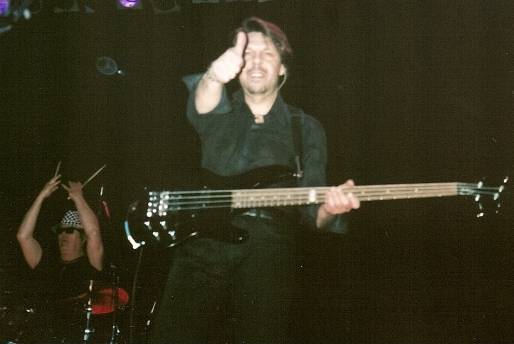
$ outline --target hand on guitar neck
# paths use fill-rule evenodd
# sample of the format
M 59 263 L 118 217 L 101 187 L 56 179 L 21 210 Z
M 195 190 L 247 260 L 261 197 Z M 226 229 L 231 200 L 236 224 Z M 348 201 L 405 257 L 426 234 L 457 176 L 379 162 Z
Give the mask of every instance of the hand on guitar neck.
M 323 204 L 319 207 L 316 222 L 316 226 L 321 229 L 331 222 L 332 219 L 337 215 L 349 212 L 354 209 L 358 209 L 360 206 L 360 200 L 351 192 L 347 193 L 343 192 L 345 188 L 350 188 L 355 186 L 354 181 L 350 179 L 343 184 L 336 187 L 332 187 L 326 192 Z

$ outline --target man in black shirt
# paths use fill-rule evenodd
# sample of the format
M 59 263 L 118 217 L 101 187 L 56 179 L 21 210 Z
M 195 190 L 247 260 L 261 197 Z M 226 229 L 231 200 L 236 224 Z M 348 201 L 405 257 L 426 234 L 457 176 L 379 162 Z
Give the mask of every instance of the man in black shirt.
M 155 324 L 153 344 L 170 343 L 248 343 L 265 344 L 291 342 L 291 313 L 295 305 L 294 273 L 299 269 L 295 260 L 294 232 L 299 226 L 290 219 L 301 218 L 306 226 L 322 230 L 343 231 L 344 223 L 338 215 L 359 207 L 359 200 L 353 195 L 344 193 L 341 188 L 352 186 L 353 182 L 349 180 L 345 184 L 329 189 L 321 206 L 312 205 L 301 209 L 297 215 L 257 209 L 251 209 L 234 218 L 232 224 L 247 231 L 246 241 L 236 243 L 205 237 L 194 238 L 175 248 L 174 258 Z M 279 165 L 294 169 L 298 166 L 295 160 L 298 150 L 293 143 L 292 118 L 299 115 L 301 126 L 301 162 L 303 177 L 297 182 L 298 186 L 325 186 L 326 148 L 325 133 L 319 122 L 312 117 L 285 103 L 278 91 L 287 78 L 289 61 L 292 51 L 286 36 L 275 24 L 253 17 L 245 20 L 237 31 L 234 45 L 213 62 L 205 74 L 186 77 L 184 80 L 190 91 L 187 112 L 188 117 L 198 133 L 202 144 L 202 167 L 221 176 L 233 176 L 266 166 Z M 237 77 L 242 88 L 229 99 L 224 85 Z
M 103 267 L 103 261 L 104 249 L 98 219 L 83 196 L 81 182 L 71 182 L 67 185 L 61 183 L 59 174 L 48 181 L 38 195 L 25 215 L 17 233 L 17 238 L 26 262 L 34 272 L 39 284 L 38 291 L 48 295 L 51 308 L 44 310 L 55 317 L 53 326 L 57 336 L 67 343 L 71 343 L 83 337 L 83 331 L 86 317 L 83 306 L 88 296 L 88 289 L 90 280 L 95 280 Z M 52 229 L 57 236 L 57 242 L 60 254 L 58 258 L 50 255 L 44 250 L 34 236 L 37 222 L 44 201 L 58 189 L 59 185 L 67 191 L 69 197 L 73 202 L 77 210 L 70 210 L 66 212 L 60 223 Z M 49 290 L 42 290 L 44 285 Z

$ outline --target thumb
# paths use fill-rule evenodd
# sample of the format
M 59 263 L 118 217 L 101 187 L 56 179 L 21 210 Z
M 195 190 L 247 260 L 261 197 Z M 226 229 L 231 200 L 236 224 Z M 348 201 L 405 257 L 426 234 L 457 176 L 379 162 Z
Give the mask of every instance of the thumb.
M 242 56 L 247 42 L 247 37 L 245 32 L 240 32 L 237 34 L 236 41 L 234 48 L 235 52 L 239 55 Z

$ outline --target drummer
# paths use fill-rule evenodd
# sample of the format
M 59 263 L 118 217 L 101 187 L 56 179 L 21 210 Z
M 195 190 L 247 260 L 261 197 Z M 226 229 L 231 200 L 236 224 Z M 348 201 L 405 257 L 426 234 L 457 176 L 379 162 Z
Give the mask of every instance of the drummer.
M 42 277 L 49 285 L 53 296 L 61 300 L 70 300 L 77 299 L 82 305 L 84 300 L 88 295 L 88 288 L 90 281 L 97 279 L 97 275 L 103 270 L 104 248 L 98 218 L 85 200 L 80 182 L 68 182 L 67 185 L 61 182 L 61 176 L 57 175 L 46 183 L 25 215 L 17 233 L 17 239 L 26 262 L 38 277 Z M 46 199 L 50 197 L 61 186 L 67 193 L 69 198 L 74 204 L 76 210 L 70 210 L 65 213 L 60 223 L 52 228 L 56 236 L 60 257 L 54 257 L 45 250 L 35 238 L 34 234 L 38 218 L 42 207 Z

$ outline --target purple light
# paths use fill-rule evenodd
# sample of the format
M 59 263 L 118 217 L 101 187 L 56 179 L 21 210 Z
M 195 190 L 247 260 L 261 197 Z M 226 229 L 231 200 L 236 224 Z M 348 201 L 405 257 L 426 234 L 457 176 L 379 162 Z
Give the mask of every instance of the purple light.
M 141 0 L 118 0 L 118 3 L 123 7 L 127 8 L 131 8 L 136 7 L 140 5 Z
M 8 14 L 9 10 L 9 0 L 0 0 L 0 16 L 4 16 Z

